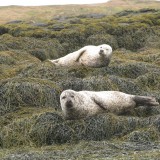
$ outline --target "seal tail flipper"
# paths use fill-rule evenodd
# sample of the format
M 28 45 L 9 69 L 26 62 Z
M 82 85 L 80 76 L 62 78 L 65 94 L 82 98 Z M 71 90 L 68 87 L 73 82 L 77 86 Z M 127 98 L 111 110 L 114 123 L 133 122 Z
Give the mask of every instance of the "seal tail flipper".
M 144 106 L 142 105 L 146 106 L 144 105 L 149 106 L 158 106 L 159 104 L 154 97 L 142 96 L 134 96 L 134 101 L 136 102 L 136 106 Z

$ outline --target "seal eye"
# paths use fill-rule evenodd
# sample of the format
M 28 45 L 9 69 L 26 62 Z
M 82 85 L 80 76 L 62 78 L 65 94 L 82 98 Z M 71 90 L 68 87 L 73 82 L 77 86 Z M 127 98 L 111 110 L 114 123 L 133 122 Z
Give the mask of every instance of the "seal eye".
M 67 97 L 63 96 L 62 99 L 65 99 Z
M 72 98 L 74 98 L 73 94 L 71 97 Z
M 106 48 L 107 51 L 110 51 L 108 50 L 110 49 Z

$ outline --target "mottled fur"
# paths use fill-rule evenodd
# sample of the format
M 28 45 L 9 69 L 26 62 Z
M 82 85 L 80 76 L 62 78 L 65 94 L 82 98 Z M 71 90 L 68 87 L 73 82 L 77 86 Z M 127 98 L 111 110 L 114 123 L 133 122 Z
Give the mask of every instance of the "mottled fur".
M 74 66 L 82 66 L 95 67 L 95 68 L 108 66 L 109 62 L 110 62 L 112 53 L 112 47 L 106 44 L 101 44 L 103 45 L 95 46 L 92 45 L 86 46 L 82 48 L 77 51 L 76 51 L 58 59 L 53 60 L 49 60 L 57 66 L 69 66 L 67 67 Z
M 117 91 L 103 91 L 99 92 L 87 91 L 81 91 L 77 92 L 72 90 L 66 90 L 61 93 L 60 100 L 62 110 L 66 119 L 77 119 L 86 117 L 105 112 L 111 112 L 116 114 L 120 114 L 124 112 L 126 112 L 140 105 L 153 106 L 159 105 L 159 104 L 153 97 L 141 96 L 132 95 Z

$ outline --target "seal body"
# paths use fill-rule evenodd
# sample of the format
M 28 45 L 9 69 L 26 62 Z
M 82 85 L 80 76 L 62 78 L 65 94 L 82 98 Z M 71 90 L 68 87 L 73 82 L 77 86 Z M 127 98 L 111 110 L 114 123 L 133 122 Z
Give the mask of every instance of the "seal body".
M 117 91 L 103 91 L 99 92 L 89 91 L 81 91 L 77 92 L 72 90 L 66 90 L 62 92 L 60 96 L 60 100 L 62 111 L 66 119 L 78 119 L 87 117 L 92 116 L 99 113 L 107 112 L 111 112 L 117 114 L 121 114 L 142 105 L 151 106 L 155 106 L 160 104 L 152 97 L 132 95 Z
M 96 68 L 108 66 L 110 62 L 112 54 L 112 47 L 106 44 L 101 44 L 103 45 L 95 46 L 92 45 L 86 46 L 82 48 L 77 51 L 76 51 L 58 59 L 53 60 L 49 60 L 57 66 L 69 66 L 67 67 L 74 66 L 81 66 L 94 67 Z

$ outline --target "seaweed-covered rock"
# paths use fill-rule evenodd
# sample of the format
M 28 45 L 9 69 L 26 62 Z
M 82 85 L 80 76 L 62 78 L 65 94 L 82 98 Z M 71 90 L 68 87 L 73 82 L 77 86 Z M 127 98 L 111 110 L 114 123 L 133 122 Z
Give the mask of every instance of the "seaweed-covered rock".
M 42 114 L 38 117 L 36 121 L 36 125 L 38 124 L 42 124 L 45 123 L 43 124 L 48 123 L 54 123 L 55 124 L 64 122 L 63 121 L 63 119 L 59 114 L 55 113 L 47 112 L 43 114 Z
M 1 129 L 0 133 L 1 145 L 2 148 L 7 148 L 16 147 L 25 146 L 30 144 L 29 133 L 29 131 L 32 125 L 33 125 L 34 119 L 35 118 L 24 118 L 26 119 L 21 119 L 15 120 Z
M 145 143 L 149 143 L 151 142 L 159 139 L 159 133 L 154 130 L 154 128 L 150 129 L 150 128 L 147 130 L 142 130 L 134 131 L 128 135 L 127 136 L 129 141 L 134 142 Z
M 8 33 L 9 29 L 8 28 L 4 26 L 0 26 L 0 35 L 2 35 Z
M 31 140 L 37 145 L 51 145 L 59 143 L 61 144 L 62 143 L 70 142 L 73 137 L 73 130 L 63 123 L 62 124 L 63 120 L 58 114 L 54 113 L 46 113 L 42 115 L 40 115 L 40 116 L 36 121 L 31 130 L 30 135 Z
M 11 49 L 20 50 L 23 52 L 25 52 L 29 53 L 38 58 L 41 60 L 45 60 L 49 58 L 57 58 L 64 52 L 64 48 L 61 45 L 57 39 L 46 39 L 44 38 L 38 39 L 31 37 L 14 37 L 8 34 L 5 34 L 0 37 L 0 43 L 2 47 L 0 47 L 1 50 L 7 50 Z M 44 53 L 41 53 L 42 52 Z M 41 55 L 42 54 L 44 55 Z
M 108 69 L 108 73 L 111 74 L 116 75 L 122 77 L 131 78 L 133 79 L 138 77 L 138 76 L 146 74 L 148 71 L 148 69 L 147 64 L 132 62 L 133 63 L 125 63 L 118 65 L 110 66 Z
M 47 27 L 49 25 L 47 23 L 37 22 L 36 22 L 32 24 L 33 26 L 42 27 Z
M 158 130 L 160 133 L 160 116 L 158 117 L 154 120 L 153 124 Z
M 107 90 L 118 90 L 118 88 L 116 84 L 114 83 L 112 83 L 111 79 L 107 78 L 109 77 L 95 76 L 91 76 L 93 77 L 87 77 L 82 79 L 80 78 L 69 78 L 65 80 L 63 80 L 59 83 L 58 83 L 64 90 L 67 89 L 72 89 L 77 91 L 84 90 L 99 91 L 104 90 L 102 91 Z
M 76 17 L 83 18 L 90 18 L 97 19 L 102 18 L 106 16 L 105 14 L 97 13 L 94 13 L 90 14 L 83 14 Z
M 24 22 L 25 21 L 19 20 L 12 20 L 14 21 L 10 21 L 5 24 L 16 24 Z
M 157 69 L 157 73 L 155 70 L 155 72 L 151 72 L 138 77 L 136 80 L 137 84 L 143 88 L 150 88 L 151 91 L 151 89 L 153 90 L 157 90 L 155 89 L 160 88 L 160 82 L 159 84 L 160 80 L 160 73 Z
M 133 117 L 129 117 L 121 116 L 119 117 L 112 114 L 103 114 L 95 116 L 80 120 L 74 120 L 76 121 L 70 120 L 66 120 L 64 121 L 61 116 L 57 115 L 57 113 L 47 113 L 42 115 L 37 119 L 30 132 L 30 136 L 31 140 L 35 144 L 39 146 L 44 145 L 51 145 L 59 143 L 62 144 L 68 142 L 75 142 L 83 140 L 91 141 L 91 140 L 95 141 L 106 140 L 110 139 L 114 137 L 116 138 L 125 136 L 126 137 L 130 137 L 129 135 L 136 129 L 147 127 L 153 124 L 153 122 L 146 123 L 144 118 L 143 122 L 140 118 Z M 155 129 L 153 132 L 156 134 L 156 138 L 158 138 L 158 133 Z M 152 130 L 149 130 L 149 133 L 152 133 Z M 137 142 L 142 142 L 139 140 L 138 138 Z M 155 139 L 151 139 L 152 142 Z
M 18 78 L 15 78 L 7 80 L 1 82 L 0 87 L 1 93 L 0 91 L 1 105 L 0 103 L 1 111 L 0 113 L 1 115 L 12 111 L 22 106 L 42 107 L 50 107 L 59 108 L 59 99 L 58 95 L 59 95 L 61 90 L 60 89 L 57 85 L 52 82 L 48 82 L 44 80 L 36 79 L 26 79 Z
M 109 77 L 113 84 L 114 83 L 116 85 L 119 90 L 120 91 L 130 94 L 134 94 L 136 95 L 141 94 L 142 91 L 141 91 L 139 87 L 135 82 L 130 79 L 127 79 L 112 75 L 110 76 Z
M 37 78 L 51 80 L 57 83 L 61 88 L 65 89 L 84 90 L 118 90 L 118 88 L 116 86 L 108 76 L 107 78 L 106 68 L 98 69 L 82 67 L 57 67 L 55 66 L 51 63 L 47 61 L 44 61 L 46 62 L 35 64 L 33 64 L 27 67 L 23 70 L 21 72 L 18 76 L 18 77 L 33 78 Z
M 86 124 L 85 125 L 85 130 L 83 134 L 83 139 L 88 140 L 100 140 L 109 139 L 113 137 L 120 137 L 132 131 L 137 127 L 139 127 L 139 118 L 129 117 L 118 117 L 114 115 L 110 114 L 103 114 L 101 115 L 96 116 L 85 120 Z
M 33 63 L 38 63 L 39 61 L 38 59 L 32 56 L 28 53 L 24 51 L 14 50 L 9 50 L 7 51 L 0 51 L 0 79 L 10 78 L 15 76 L 19 74 L 19 71 L 20 73 L 22 69 L 23 69 L 28 65 L 32 64 Z
M 155 160 L 159 158 L 159 152 L 160 146 L 158 142 L 156 143 L 148 143 L 128 142 L 116 141 L 118 140 L 114 141 L 93 141 L 89 142 L 83 141 L 77 144 L 67 145 L 63 145 L 55 147 L 49 147 L 43 148 L 43 152 L 42 153 L 42 148 L 39 150 L 35 150 L 34 147 L 32 151 L 26 150 L 20 150 L 20 149 L 7 155 L 3 160 L 18 160 L 16 159 L 23 160 L 43 160 L 64 159 L 68 159 L 72 160 L 77 159 L 106 159 L 106 158 L 110 160 L 115 159 L 133 159 L 137 158 L 144 159 L 155 159 Z
M 22 72 L 17 76 L 21 77 L 25 77 L 36 78 L 52 80 L 56 82 L 63 82 L 63 80 L 67 80 L 73 77 L 76 78 L 83 78 L 87 76 L 87 74 L 88 74 L 94 70 L 90 69 L 89 69 L 81 67 L 57 67 L 52 63 L 48 61 L 45 61 L 45 62 L 34 64 L 32 64 L 22 70 Z
M 107 34 L 97 34 L 95 35 L 96 34 L 89 36 L 86 41 L 86 44 L 90 45 L 94 45 L 109 44 L 111 46 L 112 46 L 113 49 L 117 49 L 118 48 L 118 44 L 116 38 L 115 40 L 114 36 Z
M 19 65 L 25 62 L 25 63 L 29 63 L 28 64 L 32 62 L 39 62 L 39 60 L 27 53 L 28 52 L 22 51 L 22 52 L 17 50 L 14 50 L 10 51 L 1 51 L 0 54 L 0 64 L 3 65 Z

